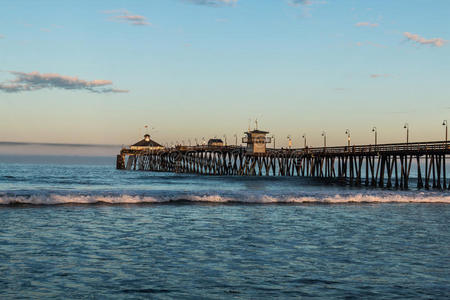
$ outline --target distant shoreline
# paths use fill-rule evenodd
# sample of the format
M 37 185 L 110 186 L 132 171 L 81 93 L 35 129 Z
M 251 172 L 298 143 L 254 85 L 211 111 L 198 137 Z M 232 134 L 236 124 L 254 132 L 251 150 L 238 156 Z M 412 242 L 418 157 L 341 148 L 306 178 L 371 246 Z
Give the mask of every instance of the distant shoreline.
M 51 155 L 39 154 L 35 155 L 25 154 L 0 154 L 0 164 L 57 164 L 80 165 L 109 165 L 114 166 L 115 160 L 115 156 L 101 155 Z
M 122 145 L 110 144 L 86 144 L 66 143 L 55 143 L 35 142 L 20 142 L 4 141 L 0 141 L 0 146 L 4 145 L 5 146 L 23 146 L 27 145 L 46 146 L 56 146 L 56 147 L 60 146 L 67 147 L 67 146 L 72 147 L 122 147 Z

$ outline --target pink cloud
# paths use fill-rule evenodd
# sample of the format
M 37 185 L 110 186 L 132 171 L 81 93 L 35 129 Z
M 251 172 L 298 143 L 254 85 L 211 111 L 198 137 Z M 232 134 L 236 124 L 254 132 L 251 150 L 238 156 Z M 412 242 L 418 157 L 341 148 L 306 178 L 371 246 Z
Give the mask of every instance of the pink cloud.
M 109 14 L 119 14 L 111 17 L 113 18 L 111 19 L 121 22 L 127 23 L 132 25 L 145 26 L 151 25 L 151 23 L 147 21 L 147 17 L 140 15 L 132 15 L 129 11 L 125 10 L 108 10 L 110 11 L 105 11 L 102 13 Z
M 431 45 L 437 47 L 441 47 L 449 41 L 442 39 L 444 38 L 435 38 L 427 39 L 418 35 L 419 34 L 413 34 L 405 31 L 403 35 L 409 40 L 415 42 L 422 45 Z
M 386 78 L 390 76 L 389 74 L 371 74 L 370 77 L 373 78 Z
M 233 5 L 237 3 L 239 1 L 237 0 L 186 0 L 189 2 L 200 5 L 215 6 L 229 5 Z
M 27 73 L 23 72 L 11 71 L 9 73 L 14 75 L 15 78 L 0 84 L 0 91 L 12 93 L 26 91 L 33 91 L 47 88 L 48 89 L 56 88 L 70 90 L 85 90 L 96 93 L 119 93 L 128 92 L 128 90 L 124 90 L 114 89 L 108 86 L 112 85 L 112 81 L 108 80 L 98 79 L 90 81 L 79 79 L 78 77 L 66 76 L 54 73 L 46 73 L 42 74 L 38 72 L 33 72 Z
M 303 5 L 311 5 L 312 3 L 312 1 L 310 0 L 291 0 L 290 3 L 290 4 L 294 6 Z
M 118 89 L 111 89 L 110 91 L 114 93 L 128 93 L 129 91 L 130 90 Z
M 326 4 L 327 2 L 328 1 L 320 0 L 290 0 L 289 4 L 292 6 L 309 6 L 315 4 Z

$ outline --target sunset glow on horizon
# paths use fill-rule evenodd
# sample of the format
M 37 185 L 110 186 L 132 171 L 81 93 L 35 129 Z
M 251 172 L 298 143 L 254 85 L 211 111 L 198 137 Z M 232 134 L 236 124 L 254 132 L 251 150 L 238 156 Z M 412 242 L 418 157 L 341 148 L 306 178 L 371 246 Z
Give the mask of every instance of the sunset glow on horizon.
M 328 145 L 347 145 L 346 129 L 350 130 L 352 144 L 369 144 L 373 142 L 373 126 L 377 127 L 379 143 L 405 142 L 405 122 L 410 125 L 410 141 L 436 141 L 444 139 L 443 120 L 450 120 L 450 39 L 449 0 L 433 1 L 433 5 L 427 5 L 422 1 L 308 1 L 290 0 L 268 1 L 244 0 L 168 0 L 164 1 L 83 1 L 77 2 L 35 1 L 3 1 L 0 13 L 0 142 L 23 142 L 128 145 L 138 141 L 147 131 L 161 145 L 227 136 L 230 145 L 258 120 L 260 127 L 276 137 L 278 146 L 285 148 L 291 135 L 294 148 L 303 146 L 302 134 L 307 134 L 310 146 L 322 146 L 322 132 L 326 131 Z

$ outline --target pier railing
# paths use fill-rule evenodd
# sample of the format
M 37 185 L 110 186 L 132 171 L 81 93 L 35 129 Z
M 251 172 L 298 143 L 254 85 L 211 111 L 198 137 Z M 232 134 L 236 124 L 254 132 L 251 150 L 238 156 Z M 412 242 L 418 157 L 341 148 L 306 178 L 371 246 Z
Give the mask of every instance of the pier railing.
M 307 153 L 321 153 L 319 154 L 327 153 L 331 154 L 348 153 L 363 154 L 372 153 L 391 152 L 414 151 L 440 150 L 444 151 L 450 149 L 450 143 L 443 141 L 435 141 L 431 142 L 402 143 L 381 144 L 375 145 L 362 145 L 342 146 L 320 147 L 313 147 L 286 149 L 277 149 L 269 148 L 268 151 L 284 151 L 291 152 L 293 151 Z
M 381 144 L 375 145 L 371 144 L 363 145 L 341 146 L 317 147 L 295 148 L 267 148 L 267 153 L 275 152 L 279 153 L 284 152 L 290 153 L 291 152 L 310 154 L 324 153 L 335 154 L 344 153 L 342 154 L 351 153 L 360 154 L 388 152 L 417 151 L 423 152 L 429 150 L 443 150 L 441 151 L 450 150 L 450 143 L 443 141 L 434 141 L 430 142 L 400 143 Z M 182 146 L 170 147 L 159 150 L 153 150 L 157 152 L 167 152 L 180 151 L 184 152 L 189 151 L 245 151 L 245 147 L 232 145 L 224 146 L 195 145 L 197 146 Z M 128 148 L 123 148 L 122 151 L 131 154 L 136 154 L 145 152 L 147 150 L 132 150 Z
M 411 169 L 414 165 L 413 173 L 416 178 L 418 188 L 429 188 L 450 189 L 449 174 L 447 174 L 447 158 L 450 154 L 450 145 L 445 141 L 433 141 L 431 142 L 401 143 L 328 147 L 322 147 L 287 149 L 279 149 L 267 148 L 266 152 L 254 154 L 247 152 L 245 147 L 237 146 L 180 146 L 155 150 L 139 150 L 123 149 L 117 157 L 117 169 L 186 173 L 206 175 L 249 176 L 296 176 L 335 179 L 357 185 L 366 185 L 382 187 L 393 187 L 408 188 Z

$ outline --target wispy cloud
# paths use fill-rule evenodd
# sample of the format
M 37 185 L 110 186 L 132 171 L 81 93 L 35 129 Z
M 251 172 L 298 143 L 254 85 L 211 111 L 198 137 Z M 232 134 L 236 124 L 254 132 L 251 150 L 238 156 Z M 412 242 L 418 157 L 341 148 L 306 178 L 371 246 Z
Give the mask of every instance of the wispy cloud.
M 137 26 L 147 26 L 152 25 L 147 19 L 145 16 L 133 14 L 126 10 L 122 9 L 118 10 L 111 10 L 103 11 L 103 13 L 111 15 L 111 20 L 126 23 Z
M 110 92 L 113 93 L 128 93 L 129 91 L 130 90 L 121 89 L 107 88 L 109 89 L 105 89 L 101 92 L 106 93 Z
M 302 17 L 309 17 L 311 16 L 310 11 L 311 11 L 314 4 L 325 4 L 328 2 L 321 0 L 289 0 L 288 3 L 290 6 L 295 7 L 300 7 L 302 11 Z
M 377 27 L 380 25 L 377 23 L 363 22 L 359 22 L 354 25 L 357 27 Z
M 195 4 L 199 5 L 214 6 L 229 6 L 234 5 L 239 1 L 237 0 L 184 0 L 186 1 Z
M 5 37 L 5 36 L 0 34 L 0 39 L 6 38 Z
M 13 71 L 8 72 L 16 77 L 15 78 L 2 83 L 0 81 L 0 91 L 11 93 L 15 93 L 27 91 L 34 91 L 42 89 L 49 89 L 56 88 L 70 90 L 85 90 L 96 93 L 126 93 L 130 91 L 126 90 L 123 90 L 112 88 L 112 81 L 99 79 L 90 81 L 79 79 L 78 77 L 74 77 L 51 73 L 42 74 L 38 72 L 31 72 L 29 73 Z
M 312 0 L 292 0 L 288 3 L 291 3 L 289 4 L 295 6 L 306 5 L 311 5 L 313 3 Z
M 390 74 L 370 74 L 370 78 L 386 78 L 390 76 Z
M 326 4 L 327 2 L 323 0 L 290 0 L 289 3 L 292 6 L 309 6 L 315 4 Z
M 413 34 L 408 32 L 404 32 L 403 34 L 407 39 L 407 40 L 415 42 L 421 45 L 431 45 L 437 47 L 441 47 L 449 41 L 442 39 L 444 38 L 435 38 L 427 39 L 418 35 L 419 34 Z

